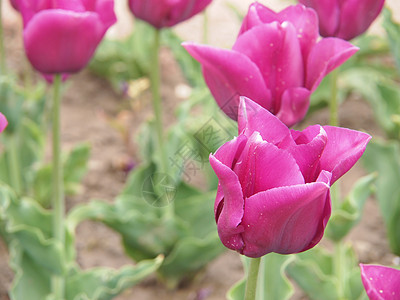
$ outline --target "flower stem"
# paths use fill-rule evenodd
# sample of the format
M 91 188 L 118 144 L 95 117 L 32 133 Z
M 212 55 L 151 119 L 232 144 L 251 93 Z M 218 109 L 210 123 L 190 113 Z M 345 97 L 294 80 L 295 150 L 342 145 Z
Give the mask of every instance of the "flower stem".
M 17 138 L 18 138 L 16 133 L 12 133 L 9 140 L 9 154 L 9 168 L 11 185 L 16 193 L 18 194 L 22 192 L 21 171 L 19 164 L 19 153 L 18 149 Z
M 330 110 L 330 125 L 334 126 L 338 126 L 338 103 L 337 99 L 338 89 L 337 85 L 338 73 L 339 73 L 337 68 L 331 72 L 331 89 Z
M 1 71 L 0 69 L 0 74 L 5 74 L 6 72 L 5 54 L 4 41 L 3 21 L 2 10 L 2 0 L 0 0 L 0 65 Z
M 337 279 L 337 286 L 338 300 L 345 300 L 345 292 L 347 276 L 346 275 L 346 270 L 344 269 L 346 262 L 344 261 L 345 259 L 346 254 L 344 252 L 345 250 L 341 241 L 335 243 L 334 258 L 334 272 Z
M 203 42 L 204 44 L 208 44 L 208 15 L 207 10 L 204 10 L 203 15 Z
M 53 183 L 52 181 L 53 189 L 52 205 L 53 213 L 53 233 L 54 237 L 61 245 L 64 250 L 65 240 L 65 232 L 64 227 L 65 209 L 63 183 L 63 172 L 61 158 L 61 137 L 60 126 L 61 84 L 61 74 L 57 74 L 54 78 L 53 113 L 52 123 L 53 127 L 52 131 L 53 135 L 53 167 L 52 171 Z M 61 276 L 54 276 L 52 283 L 52 288 L 55 299 L 64 299 L 64 278 Z
M 259 269 L 260 266 L 261 258 L 251 258 L 250 263 L 246 285 L 245 294 L 245 300 L 255 300 L 256 296 L 257 285 Z

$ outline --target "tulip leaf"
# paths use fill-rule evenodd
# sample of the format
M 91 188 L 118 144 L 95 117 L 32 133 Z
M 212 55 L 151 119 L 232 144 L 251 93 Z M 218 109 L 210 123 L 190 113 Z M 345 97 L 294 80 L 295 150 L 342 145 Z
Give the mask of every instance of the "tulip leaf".
M 256 300 L 283 300 L 290 299 L 294 292 L 294 288 L 285 274 L 286 269 L 293 259 L 293 256 L 283 255 L 274 253 L 270 253 L 261 258 L 257 287 Z M 230 300 L 240 300 L 244 299 L 246 282 L 246 277 L 235 284 L 227 294 L 227 298 Z M 247 268 L 250 258 L 244 258 L 244 267 Z
M 326 300 L 353 299 L 359 299 L 364 296 L 364 290 L 361 282 L 360 273 L 357 260 L 353 248 L 347 245 L 338 244 L 336 252 L 336 257 L 327 252 L 320 247 L 316 247 L 305 252 L 295 255 L 295 260 L 289 265 L 287 269 L 290 276 L 311 299 L 315 300 L 328 299 Z
M 368 198 L 372 192 L 372 184 L 376 179 L 376 174 L 370 174 L 358 180 L 349 194 L 340 205 L 337 209 L 334 210 L 327 227 L 326 232 L 329 238 L 335 241 L 339 241 L 346 236 L 351 229 L 358 223 L 362 215 L 362 211 L 365 203 Z
M 369 144 L 363 157 L 363 161 L 367 169 L 372 172 L 378 172 L 378 178 L 376 182 L 376 194 L 383 217 L 386 225 L 391 249 L 394 254 L 400 255 L 400 223 L 399 219 L 400 211 L 400 188 L 399 184 L 400 178 L 400 146 L 398 142 L 385 142 L 376 140 Z
M 393 19 L 392 17 L 392 13 L 389 9 L 385 8 L 383 12 L 384 18 L 383 27 L 385 28 L 390 44 L 392 52 L 396 61 L 397 66 L 399 71 L 400 71 L 400 24 L 396 23 Z

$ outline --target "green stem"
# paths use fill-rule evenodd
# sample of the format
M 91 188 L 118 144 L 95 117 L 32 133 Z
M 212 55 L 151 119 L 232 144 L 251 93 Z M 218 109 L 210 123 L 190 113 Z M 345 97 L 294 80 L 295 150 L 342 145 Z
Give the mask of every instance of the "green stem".
M 208 17 L 207 10 L 204 10 L 203 15 L 203 42 L 204 44 L 208 44 Z
M 342 242 L 341 243 L 340 241 L 335 243 L 334 262 L 334 272 L 337 279 L 337 286 L 338 300 L 346 300 L 345 296 L 346 282 L 347 279 L 345 267 L 346 262 L 345 261 L 345 257 L 344 248 Z
M 53 113 L 52 123 L 53 127 L 53 149 L 53 172 L 52 176 L 53 194 L 52 200 L 53 218 L 53 233 L 54 237 L 62 246 L 64 249 L 65 241 L 65 232 L 64 227 L 65 209 L 63 185 L 63 171 L 61 157 L 61 141 L 60 122 L 61 88 L 61 75 L 57 74 L 54 78 Z M 59 300 L 64 299 L 64 280 L 63 276 L 54 276 L 52 283 L 52 288 L 55 299 Z
M 159 154 L 160 154 L 161 172 L 162 173 L 168 176 L 169 172 L 167 154 L 164 141 L 164 137 L 162 117 L 162 108 L 160 88 L 160 64 L 159 57 L 160 47 L 161 31 L 156 29 L 154 36 L 152 68 L 151 69 L 151 83 L 153 103 L 153 107 L 155 118 L 156 133 L 157 135 Z M 173 218 L 174 214 L 174 208 L 173 201 L 166 206 L 165 212 L 165 218 L 169 219 Z M 163 195 L 163 197 L 167 197 L 167 195 Z
M 338 126 L 338 103 L 337 99 L 338 89 L 337 85 L 338 73 L 339 73 L 337 68 L 331 72 L 331 89 L 330 110 L 330 125 L 334 126 Z
M 2 0 L 0 0 L 0 65 L 1 71 L 0 69 L 0 74 L 5 74 L 6 72 L 5 54 L 4 39 L 3 23 L 2 12 Z
M 22 192 L 21 172 L 19 164 L 19 155 L 17 139 L 17 135 L 16 133 L 12 133 L 9 140 L 9 146 L 8 144 L 9 150 L 9 168 L 11 185 L 16 193 L 18 194 Z
M 250 265 L 249 267 L 246 285 L 245 294 L 245 300 L 255 300 L 256 296 L 257 285 L 259 269 L 261 260 L 261 258 L 252 258 L 250 261 Z

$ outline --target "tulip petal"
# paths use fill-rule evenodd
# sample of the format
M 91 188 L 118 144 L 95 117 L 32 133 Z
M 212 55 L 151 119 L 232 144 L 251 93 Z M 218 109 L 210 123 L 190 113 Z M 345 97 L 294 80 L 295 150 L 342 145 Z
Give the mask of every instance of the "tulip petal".
M 328 219 L 330 215 L 329 180 L 329 172 L 324 172 L 318 182 L 298 185 L 281 187 L 261 192 L 245 200 L 245 209 L 242 224 L 244 228 L 242 236 L 246 243 L 241 253 L 250 257 L 260 257 L 268 253 L 273 252 L 283 254 L 296 253 L 304 251 L 315 245 L 321 238 Z
M 176 2 L 171 5 L 171 11 L 169 15 L 169 19 L 166 23 L 167 27 L 171 27 L 177 24 L 190 18 L 196 14 L 203 10 L 210 4 L 212 0 L 186 0 L 184 1 L 170 1 L 172 2 Z
M 77 13 L 69 11 L 54 9 L 42 11 L 36 14 L 27 25 L 24 31 L 24 42 L 27 55 L 33 66 L 39 71 L 46 74 L 61 73 L 71 73 L 79 71 L 87 64 L 94 53 L 104 33 L 104 28 L 97 14 L 91 12 Z
M 235 120 L 237 119 L 237 111 L 239 103 L 239 97 L 243 95 L 251 98 L 251 99 L 267 109 L 271 109 L 271 101 L 270 92 L 266 87 L 262 76 L 257 66 L 247 57 L 239 52 L 191 43 L 182 43 L 185 48 L 195 59 L 199 61 L 202 66 L 205 80 L 211 92 L 220 108 L 230 117 Z
M 297 37 L 295 28 L 291 24 L 286 22 L 281 25 L 277 22 L 267 24 L 257 26 L 247 31 L 239 36 L 232 49 L 245 55 L 251 59 L 262 73 L 266 87 L 270 89 L 274 100 L 273 114 L 277 112 L 280 106 L 280 102 L 281 96 L 287 88 L 303 86 L 304 82 L 304 69 L 302 56 L 299 41 Z M 245 94 L 242 96 L 250 96 Z
M 8 123 L 7 119 L 5 117 L 1 112 L 0 115 L 0 132 L 5 131 L 3 130 L 7 127 Z
M 277 117 L 288 127 L 292 126 L 302 120 L 305 116 L 308 110 L 310 102 L 310 98 L 311 92 L 307 89 L 299 87 L 297 88 L 290 88 L 284 91 L 281 101 L 280 107 L 276 114 Z
M 365 32 L 380 13 L 382 9 L 384 4 L 384 0 L 348 0 L 343 2 L 341 9 L 341 14 L 339 23 L 340 25 L 339 29 L 335 36 L 346 40 L 350 40 L 357 36 L 358 36 Z
M 249 7 L 249 8 L 248 12 L 244 18 L 239 32 L 239 36 L 248 30 L 249 30 L 254 27 L 260 25 L 267 23 L 271 23 L 275 21 L 278 21 L 277 14 L 273 11 L 267 7 L 257 2 L 253 2 Z
M 117 18 L 114 11 L 114 0 L 80 0 L 83 4 L 84 5 L 86 10 L 89 11 L 97 12 L 105 28 L 109 28 L 112 25 L 117 21 Z
M 365 288 L 367 294 L 370 300 L 394 300 L 399 299 L 400 295 L 400 270 L 395 269 L 383 266 L 375 265 L 368 265 L 360 264 L 361 274 L 362 281 Z
M 295 160 L 289 152 L 279 148 L 272 144 L 262 140 L 261 136 L 258 132 L 254 132 L 252 136 L 248 139 L 247 143 L 240 156 L 233 170 L 238 177 L 242 188 L 243 196 L 247 198 L 259 192 L 279 187 L 300 184 L 304 184 L 304 179 Z
M 344 128 L 340 128 L 331 126 L 325 126 L 323 127 L 326 132 L 328 137 L 326 146 L 320 160 L 320 164 L 321 170 L 325 170 L 332 173 L 332 184 L 349 170 L 358 160 L 363 154 L 368 143 L 371 138 L 371 136 L 365 133 Z
M 335 38 L 324 38 L 314 46 L 310 53 L 307 64 L 306 87 L 308 89 L 312 92 L 317 88 L 324 76 L 342 64 L 352 56 L 359 48 L 343 40 Z
M 262 107 L 250 99 L 245 97 L 241 97 L 239 108 L 238 128 L 239 132 L 249 137 L 256 131 L 260 133 L 263 140 L 267 141 L 270 143 L 277 145 L 283 141 L 286 137 L 291 137 L 289 129 L 275 116 L 267 110 Z M 294 144 L 293 140 L 291 144 Z
M 221 241 L 227 248 L 238 251 L 241 251 L 244 245 L 241 235 L 243 228 L 240 224 L 244 213 L 244 200 L 240 184 L 237 175 L 228 167 L 222 163 L 212 155 L 210 155 L 210 163 L 219 180 L 219 189 L 221 189 L 224 197 L 216 209 L 216 218 L 218 231 Z

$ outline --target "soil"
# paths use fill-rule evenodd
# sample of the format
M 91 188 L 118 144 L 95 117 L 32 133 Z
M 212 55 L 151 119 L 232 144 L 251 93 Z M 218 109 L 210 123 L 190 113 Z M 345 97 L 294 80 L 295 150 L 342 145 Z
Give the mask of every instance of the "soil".
M 86 71 L 71 77 L 65 88 L 62 107 L 62 137 L 63 149 L 66 150 L 81 142 L 88 142 L 92 146 L 88 173 L 83 182 L 83 189 L 79 195 L 67 198 L 67 209 L 95 198 L 101 198 L 111 202 L 121 189 L 127 176 L 120 166 L 127 160 L 137 162 L 138 157 L 131 139 L 129 144 L 122 134 L 111 125 L 111 120 L 119 120 L 128 124 L 130 137 L 134 137 L 141 123 L 152 116 L 151 104 L 148 91 L 144 92 L 141 98 L 131 103 L 114 90 L 108 82 Z M 144 300 L 176 300 L 223 300 L 228 289 L 244 275 L 238 253 L 227 251 L 210 263 L 200 275 L 192 283 L 174 291 L 169 291 L 157 282 L 154 275 L 133 288 L 126 291 L 114 299 L 121 300 L 137 299 Z M 85 269 L 98 266 L 106 266 L 115 268 L 134 263 L 124 254 L 119 236 L 102 224 L 86 221 L 77 227 L 77 241 L 78 263 Z M 371 198 L 367 201 L 362 219 L 347 238 L 354 246 L 361 262 L 368 263 L 393 264 L 394 258 L 390 253 L 382 218 L 375 200 Z M 176 86 L 186 83 L 170 52 L 164 49 L 161 55 L 163 89 L 162 94 L 164 105 L 164 119 L 167 126 L 173 122 L 174 111 L 181 100 L 175 94 Z M 341 126 L 368 132 L 374 135 L 380 135 L 380 131 L 374 121 L 373 114 L 367 103 L 356 97 L 350 97 L 340 108 L 340 122 Z M 24 69 L 24 56 L 18 36 L 20 28 L 6 25 L 6 34 L 9 41 L 7 48 L 9 67 L 20 72 Z M 6 246 L 0 240 L 0 300 L 8 299 L 7 293 L 14 275 L 7 265 L 8 257 Z M 359 162 L 341 181 L 343 193 L 348 192 L 355 180 L 366 173 Z M 328 123 L 328 111 L 321 110 L 299 126 L 318 123 L 323 125 Z M 293 299 L 307 299 L 301 292 L 297 291 Z M 329 247 L 329 241 L 321 242 Z M 130 113 L 125 111 L 130 107 Z

